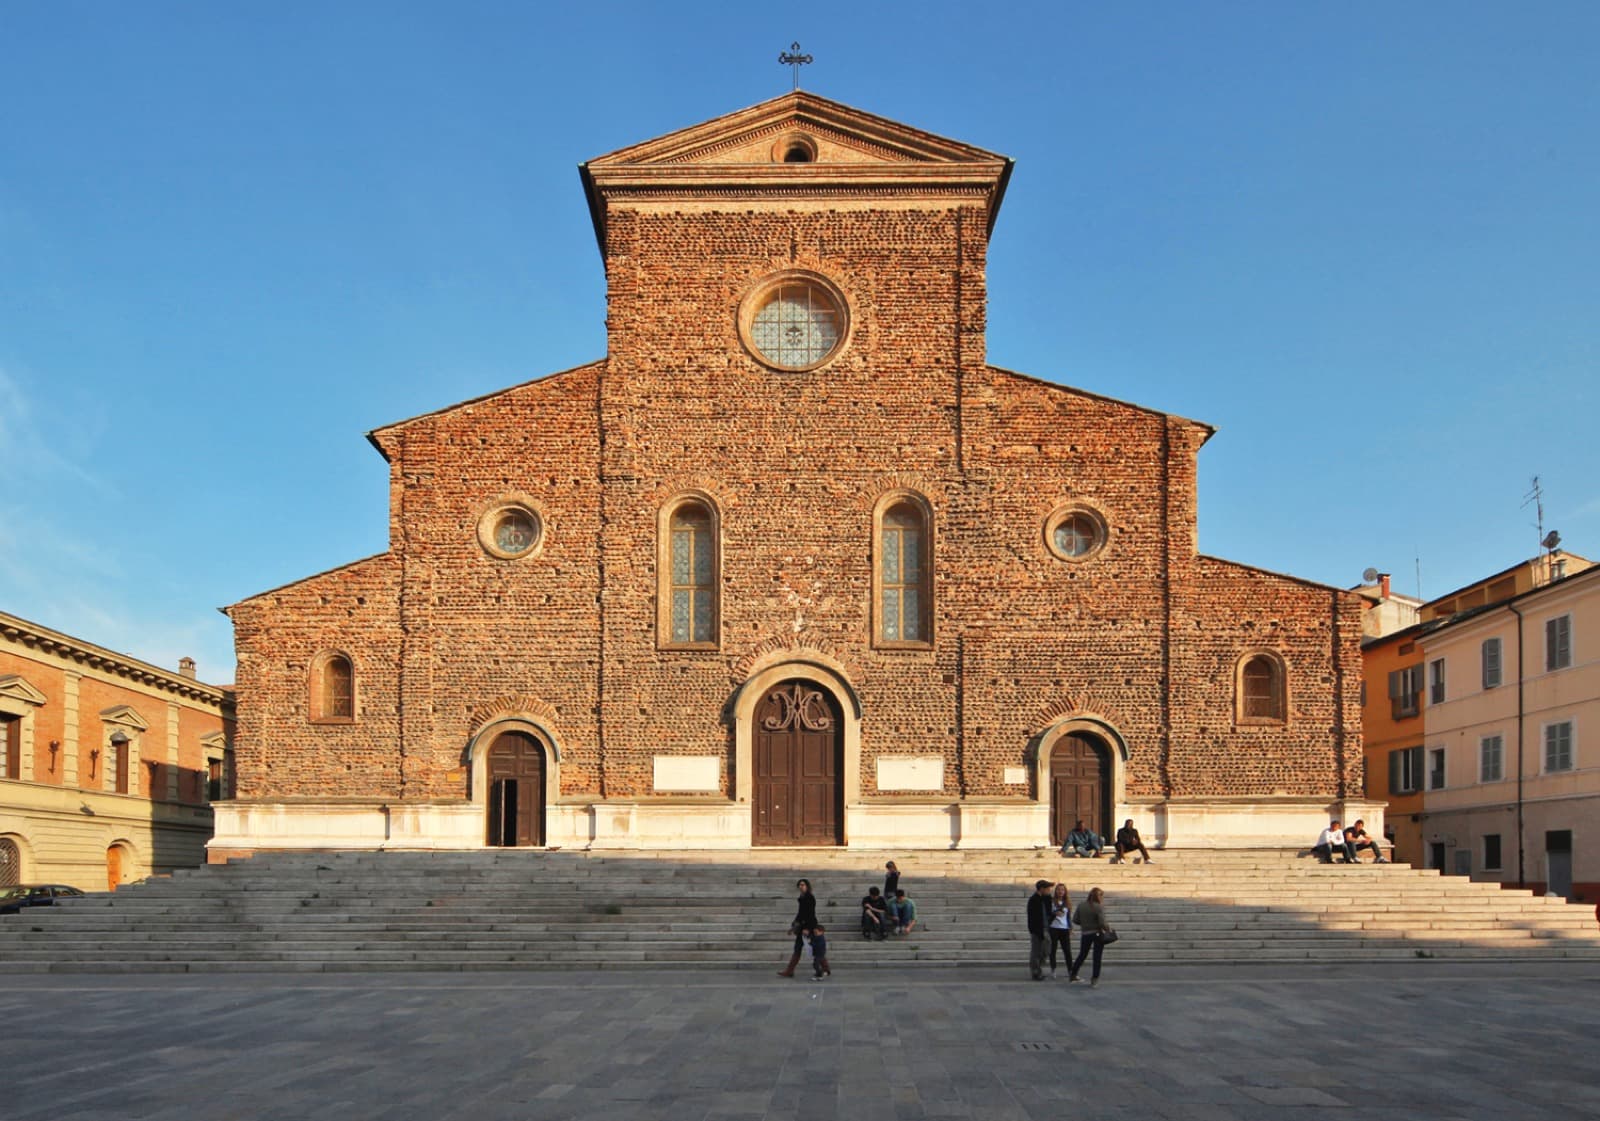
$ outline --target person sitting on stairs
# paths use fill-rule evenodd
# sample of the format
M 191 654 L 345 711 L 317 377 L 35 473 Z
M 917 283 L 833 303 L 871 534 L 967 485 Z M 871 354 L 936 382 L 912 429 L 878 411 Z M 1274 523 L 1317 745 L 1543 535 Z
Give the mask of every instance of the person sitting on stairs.
M 1344 839 L 1352 855 L 1352 859 L 1359 861 L 1359 854 L 1362 849 L 1370 849 L 1374 857 L 1374 863 L 1387 863 L 1378 845 L 1367 833 L 1364 828 L 1364 822 L 1358 818 L 1352 825 L 1343 830 Z
M 871 940 L 874 936 L 881 941 L 886 939 L 888 927 L 888 905 L 876 885 L 868 888 L 868 893 L 861 901 L 862 912 L 861 919 L 861 929 L 863 938 Z
M 1327 864 L 1333 863 L 1333 855 L 1336 850 L 1343 856 L 1342 862 L 1348 864 L 1356 863 L 1355 851 L 1347 840 L 1338 820 L 1332 820 L 1327 828 L 1320 833 L 1317 841 L 1310 850 L 1320 863 Z
M 1089 858 L 1101 856 L 1103 846 L 1103 841 L 1099 834 L 1088 828 L 1079 819 L 1067 836 L 1059 852 L 1063 857 L 1070 856 Z
M 1126 824 L 1117 832 L 1115 844 L 1116 854 L 1111 863 L 1126 863 L 1131 853 L 1136 851 L 1141 854 L 1144 863 L 1148 864 L 1153 862 L 1141 839 L 1132 819 L 1127 819 Z

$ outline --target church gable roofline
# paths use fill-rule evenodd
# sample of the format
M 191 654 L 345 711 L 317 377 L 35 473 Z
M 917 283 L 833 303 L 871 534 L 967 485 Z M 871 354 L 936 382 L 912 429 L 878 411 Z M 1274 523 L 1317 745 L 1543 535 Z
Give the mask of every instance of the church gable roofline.
M 246 597 L 230 605 L 217 608 L 218 612 L 232 619 L 236 609 L 255 603 L 269 597 L 340 572 L 351 570 L 370 563 L 391 558 L 393 554 L 388 551 L 371 555 L 293 580 Z
M 1209 440 L 1217 431 L 1215 426 L 1187 417 L 1101 394 L 990 364 L 987 368 L 992 373 L 1036 385 L 1060 393 L 1082 397 L 1193 426 L 1205 433 L 1205 439 Z
M 600 249 L 605 252 L 605 195 L 610 192 L 678 197 L 738 191 L 741 197 L 764 193 L 777 197 L 836 196 L 841 193 L 960 191 L 986 196 L 988 230 L 992 231 L 1014 163 L 1008 157 L 883 118 L 806 91 L 794 91 L 769 101 L 597 157 L 578 166 Z
M 464 408 L 468 408 L 510 393 L 603 367 L 606 360 L 601 359 L 548 374 L 493 391 L 385 425 L 367 432 L 366 438 L 388 462 L 393 462 L 383 443 L 385 437 L 419 421 L 442 416 Z

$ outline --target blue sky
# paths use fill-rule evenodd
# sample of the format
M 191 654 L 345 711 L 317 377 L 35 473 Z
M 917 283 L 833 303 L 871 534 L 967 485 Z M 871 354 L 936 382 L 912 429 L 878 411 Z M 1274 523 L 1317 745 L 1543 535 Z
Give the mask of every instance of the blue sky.
M 603 356 L 604 282 L 575 167 L 582 160 L 776 96 L 790 85 L 775 56 L 796 38 L 815 59 L 802 84 L 857 107 L 1012 156 L 1017 162 L 990 256 L 989 358 L 995 364 L 1213 423 L 1220 431 L 1201 454 L 1201 548 L 1216 555 L 1348 587 L 1369 564 L 1394 573 L 1399 590 L 1435 596 L 1534 552 L 1529 477 L 1543 479 L 1546 520 L 1575 552 L 1600 555 L 1600 440 L 1595 436 L 1600 355 L 1600 5 L 1475 3 L 805 4 L 793 14 L 741 4 L 323 3 L 56 3 L 0 6 L 0 608 L 166 666 L 193 655 L 205 680 L 232 678 L 232 631 L 216 607 L 387 547 L 386 467 L 362 436 L 376 426 Z

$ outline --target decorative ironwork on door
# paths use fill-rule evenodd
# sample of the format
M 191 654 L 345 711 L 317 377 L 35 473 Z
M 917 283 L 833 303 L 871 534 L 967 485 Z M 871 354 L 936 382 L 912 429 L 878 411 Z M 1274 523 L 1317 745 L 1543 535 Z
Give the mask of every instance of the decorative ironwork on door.
M 766 710 L 762 719 L 762 729 L 769 731 L 781 731 L 798 728 L 807 731 L 830 731 L 835 723 L 825 695 L 819 690 L 808 687 L 797 681 L 785 686 L 781 686 L 768 695 Z

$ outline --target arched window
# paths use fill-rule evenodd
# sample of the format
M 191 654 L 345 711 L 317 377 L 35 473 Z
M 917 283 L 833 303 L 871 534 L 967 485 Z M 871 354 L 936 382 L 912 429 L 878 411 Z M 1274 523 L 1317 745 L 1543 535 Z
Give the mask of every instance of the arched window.
M 877 521 L 877 555 L 874 574 L 874 605 L 875 641 L 882 646 L 927 646 L 932 640 L 931 556 L 928 512 L 922 503 L 911 497 L 900 497 L 881 508 Z
M 1259 653 L 1248 657 L 1241 664 L 1238 677 L 1238 718 L 1241 723 L 1284 723 L 1287 718 L 1287 693 L 1284 666 L 1280 659 L 1271 654 Z
M 321 655 L 314 664 L 311 683 L 311 719 L 321 721 L 354 721 L 355 678 L 352 660 L 342 652 Z
M 660 644 L 665 647 L 694 648 L 715 648 L 718 643 L 718 579 L 719 573 L 717 520 L 711 506 L 699 499 L 688 499 L 669 508 L 665 520 L 659 567 L 661 575 L 659 624 Z

